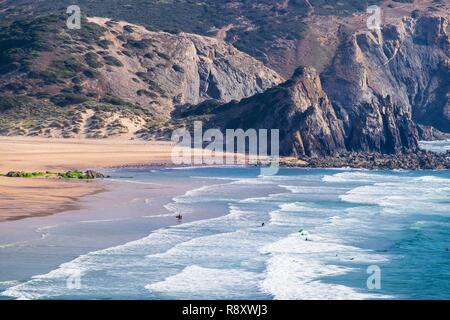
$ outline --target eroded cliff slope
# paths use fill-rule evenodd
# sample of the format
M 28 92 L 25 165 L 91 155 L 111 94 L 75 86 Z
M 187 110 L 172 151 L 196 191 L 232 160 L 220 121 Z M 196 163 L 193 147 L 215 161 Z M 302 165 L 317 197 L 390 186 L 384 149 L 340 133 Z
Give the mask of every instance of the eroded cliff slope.
M 221 40 L 185 33 L 175 34 L 149 31 L 143 27 L 105 18 L 89 18 L 83 21 L 81 30 L 66 29 L 64 16 L 48 16 L 32 20 L 17 21 L 0 30 L 0 44 L 2 58 L 0 64 L 0 110 L 3 114 L 0 120 L 1 134 L 8 134 L 75 137 L 103 137 L 123 135 L 130 137 L 146 124 L 166 121 L 177 104 L 196 104 L 208 99 L 214 99 L 224 103 L 256 94 L 281 82 L 283 78 L 255 59 Z

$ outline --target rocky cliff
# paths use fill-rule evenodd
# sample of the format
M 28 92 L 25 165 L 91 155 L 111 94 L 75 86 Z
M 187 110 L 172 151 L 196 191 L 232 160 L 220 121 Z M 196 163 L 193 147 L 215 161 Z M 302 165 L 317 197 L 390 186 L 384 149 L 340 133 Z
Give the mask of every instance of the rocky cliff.
M 84 18 L 81 30 L 69 30 L 65 25 L 64 16 L 47 16 L 30 20 L 20 20 L 0 29 L 1 60 L 0 65 L 0 111 L 4 112 L 0 120 L 0 133 L 7 134 L 75 137 L 103 137 L 124 135 L 128 138 L 133 137 L 134 133 L 149 123 L 166 121 L 176 105 L 200 103 L 205 100 L 214 99 L 223 103 L 244 98 L 261 92 L 281 82 L 283 78 L 249 55 L 239 51 L 231 45 L 217 39 L 186 33 L 175 34 L 150 31 L 143 27 L 105 18 Z
M 448 18 L 427 14 L 402 19 L 396 24 L 387 24 L 377 31 L 347 32 L 341 29 L 338 49 L 329 66 L 318 76 L 314 68 L 299 68 L 288 82 L 236 104 L 231 103 L 209 110 L 216 124 L 226 124 L 230 128 L 280 128 L 282 154 L 286 155 L 303 156 L 326 155 L 338 153 L 342 150 L 391 154 L 406 150 L 413 151 L 418 148 L 419 133 L 417 123 L 433 126 L 445 132 L 450 132 L 450 120 L 448 116 L 449 74 L 449 60 Z
M 230 45 L 216 39 L 187 33 L 172 34 L 164 32 L 152 32 L 141 26 L 131 25 L 125 22 L 116 22 L 109 19 L 91 18 L 90 22 L 99 24 L 106 30 L 100 41 L 104 41 L 108 54 L 121 62 L 121 66 L 113 68 L 101 68 L 98 87 L 113 95 L 134 103 L 154 108 L 158 114 L 168 117 L 176 104 L 197 104 L 208 99 L 213 99 L 224 102 L 241 99 L 263 91 L 281 82 L 282 78 L 275 72 L 267 68 L 260 62 Z M 101 47 L 93 48 L 102 51 Z
M 210 108 L 205 108 L 205 104 L 185 110 L 181 116 L 186 117 L 198 114 L 207 114 L 211 117 L 207 124 L 211 127 L 228 128 L 236 129 L 241 128 L 245 130 L 252 128 L 257 129 L 280 129 L 280 152 L 284 155 L 305 156 L 319 156 L 328 155 L 345 150 L 344 135 L 341 123 L 336 116 L 335 112 L 327 96 L 321 86 L 320 79 L 314 68 L 302 68 L 296 70 L 292 78 L 284 83 L 247 99 Z
M 450 119 L 447 114 L 447 96 L 449 88 L 449 40 L 447 32 L 447 19 L 439 16 L 422 16 L 416 19 L 406 17 L 396 25 L 387 25 L 378 31 L 369 31 L 348 35 L 341 35 L 342 43 L 331 65 L 322 75 L 324 88 L 344 125 L 347 148 L 351 150 L 372 150 L 390 153 L 397 151 L 404 147 L 412 149 L 417 147 L 418 134 L 415 122 L 434 126 L 444 131 L 450 131 Z
M 74 137 L 118 137 L 147 139 L 168 138 L 173 129 L 191 125 L 194 120 L 203 120 L 208 127 L 231 128 L 280 129 L 281 154 L 302 157 L 332 155 L 345 151 L 388 153 L 417 150 L 420 136 L 433 137 L 428 132 L 450 132 L 449 84 L 450 78 L 448 16 L 431 9 L 389 18 L 380 30 L 368 31 L 364 19 L 362 28 L 349 28 L 339 17 L 323 23 L 333 25 L 335 44 L 324 38 L 324 30 L 319 30 L 316 35 L 333 48 L 326 52 L 327 59 L 319 53 L 318 71 L 311 67 L 299 67 L 288 81 L 253 58 L 221 40 L 187 33 L 154 32 L 140 26 L 103 18 L 89 18 L 78 31 L 64 29 L 64 20 L 40 18 L 30 22 L 16 22 L 0 30 L 1 59 L 0 64 L 0 134 L 9 134 Z

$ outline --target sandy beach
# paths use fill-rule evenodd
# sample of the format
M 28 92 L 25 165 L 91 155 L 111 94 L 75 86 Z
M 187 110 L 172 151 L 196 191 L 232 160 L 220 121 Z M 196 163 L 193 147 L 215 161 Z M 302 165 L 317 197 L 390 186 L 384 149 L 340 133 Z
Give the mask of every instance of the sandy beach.
M 31 171 L 46 170 L 63 170 L 76 169 L 109 167 L 126 165 L 159 164 L 170 162 L 170 157 L 173 143 L 169 142 L 118 140 L 57 139 L 49 138 L 5 137 L 0 137 L 0 172 L 15 170 Z
M 18 137 L 0 137 L 0 173 L 4 174 L 10 171 L 34 171 L 84 169 L 98 169 L 117 166 L 151 164 L 161 164 L 170 162 L 171 142 L 152 142 L 121 140 L 99 140 L 55 139 Z M 0 177 L 0 221 L 13 220 L 29 217 L 47 215 L 77 208 L 77 200 L 81 197 L 108 190 L 108 185 L 101 181 L 84 181 L 34 178 L 32 179 Z
M 80 197 L 93 194 L 107 190 L 107 187 L 105 183 L 94 181 L 70 181 L 51 179 L 38 179 L 10 178 L 0 177 L 0 222 L 7 220 L 14 220 L 29 217 L 41 216 L 68 210 L 73 210 L 78 208 L 77 202 Z

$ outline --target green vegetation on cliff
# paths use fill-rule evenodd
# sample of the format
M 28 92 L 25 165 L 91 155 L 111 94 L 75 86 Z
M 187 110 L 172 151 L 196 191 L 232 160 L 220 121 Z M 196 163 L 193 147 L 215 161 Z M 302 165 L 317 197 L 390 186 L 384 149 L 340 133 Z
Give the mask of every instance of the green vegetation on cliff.
M 108 17 L 146 25 L 151 30 L 163 30 L 171 33 L 188 32 L 211 36 L 217 29 L 230 25 L 234 26 L 227 34 L 227 40 L 232 40 L 237 48 L 262 59 L 270 44 L 279 39 L 299 39 L 306 28 L 304 20 L 311 11 L 320 15 L 349 15 L 357 11 L 364 11 L 368 5 L 379 3 L 383 0 L 342 0 L 338 1 L 324 0 L 297 0 L 285 1 L 261 0 L 257 1 L 247 0 L 226 1 L 222 0 L 199 1 L 193 0 L 172 0 L 168 1 L 152 0 L 140 0 L 123 2 L 119 0 L 99 1 L 77 0 L 83 13 L 94 16 Z M 14 19 L 13 12 L 40 14 L 47 14 L 51 12 L 59 12 L 64 13 L 66 9 L 73 1 L 63 0 L 40 2 L 33 3 L 28 0 L 8 0 L 0 4 L 0 8 L 9 9 L 0 14 L 2 20 Z M 90 24 L 88 29 L 83 27 L 80 31 L 80 35 L 89 39 L 96 35 L 96 31 Z

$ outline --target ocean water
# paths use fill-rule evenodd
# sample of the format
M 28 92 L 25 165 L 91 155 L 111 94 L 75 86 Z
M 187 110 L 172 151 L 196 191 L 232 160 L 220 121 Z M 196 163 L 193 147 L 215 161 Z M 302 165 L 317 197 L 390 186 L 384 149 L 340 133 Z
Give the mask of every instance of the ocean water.
M 29 299 L 386 299 L 450 299 L 450 171 L 376 171 L 333 169 L 281 169 L 277 176 L 261 177 L 257 168 L 224 167 L 220 168 L 202 168 L 158 169 L 147 168 L 114 170 L 110 173 L 114 179 L 139 182 L 170 181 L 212 181 L 169 200 L 165 205 L 171 215 L 181 213 L 185 218 L 202 211 L 201 218 L 174 225 L 157 227 L 143 237 L 104 249 L 83 253 L 48 272 L 25 279 L 7 278 L 8 270 L 2 270 L 1 297 L 6 298 Z M 367 283 L 369 266 L 377 266 L 380 271 L 380 288 L 369 289 Z M 147 225 L 128 222 L 120 225 L 124 232 L 139 225 L 145 229 Z M 14 260 L 21 250 L 9 247 L 8 258 Z M 67 284 L 67 280 L 75 277 L 78 285 L 74 287 Z M 133 217 L 130 221 L 141 221 L 142 217 Z M 108 233 L 108 223 L 103 232 Z
M 422 149 L 434 152 L 440 153 L 444 153 L 450 150 L 450 140 L 438 140 L 436 141 L 420 141 L 419 145 Z

